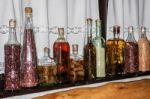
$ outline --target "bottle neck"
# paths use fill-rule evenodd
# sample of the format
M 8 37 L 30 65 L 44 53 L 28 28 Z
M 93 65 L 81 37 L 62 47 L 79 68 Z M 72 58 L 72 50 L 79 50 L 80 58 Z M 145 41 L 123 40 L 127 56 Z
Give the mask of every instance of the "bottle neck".
M 33 25 L 32 14 L 26 14 L 25 17 L 25 28 L 28 29 L 33 29 Z
M 146 32 L 144 31 L 142 32 L 141 33 L 141 38 L 145 38 L 146 36 Z
M 59 34 L 57 40 L 58 41 L 66 41 L 65 37 L 63 36 L 65 35 Z
M 134 35 L 134 33 L 132 32 L 127 34 L 129 35 L 128 36 L 126 41 L 132 42 L 136 42 Z
M 101 31 L 101 26 L 100 22 L 96 22 L 96 37 L 101 37 L 102 36 Z
M 10 27 L 9 30 L 9 38 L 7 43 L 10 44 L 19 44 L 19 42 L 17 40 L 16 31 L 15 27 Z
M 92 43 L 92 22 L 89 22 L 87 25 L 87 43 Z

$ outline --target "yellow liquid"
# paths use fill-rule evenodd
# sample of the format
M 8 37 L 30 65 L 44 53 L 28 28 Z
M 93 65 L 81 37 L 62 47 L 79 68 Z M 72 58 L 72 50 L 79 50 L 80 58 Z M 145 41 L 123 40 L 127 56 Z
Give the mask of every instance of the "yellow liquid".
M 124 63 L 124 55 L 125 41 L 122 39 L 118 39 L 112 40 L 114 39 L 109 39 L 108 41 L 107 39 L 106 46 L 106 62 L 107 66 L 106 70 L 108 75 L 122 74 L 123 73 Z

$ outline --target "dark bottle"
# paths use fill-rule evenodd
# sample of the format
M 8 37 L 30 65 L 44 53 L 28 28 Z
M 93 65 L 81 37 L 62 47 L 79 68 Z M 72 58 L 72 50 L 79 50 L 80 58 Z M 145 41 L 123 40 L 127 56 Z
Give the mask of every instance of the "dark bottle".
M 106 72 L 107 76 L 109 76 L 122 75 L 124 72 L 124 52 L 125 42 L 123 38 L 124 37 L 120 37 L 120 26 L 114 26 L 113 29 L 113 33 L 114 35 L 112 36 L 115 36 L 107 40 L 106 45 Z
M 105 40 L 102 36 L 101 29 L 101 22 L 98 18 L 95 22 L 96 24 L 96 36 L 94 40 L 93 41 L 94 44 L 96 48 L 96 77 L 98 78 L 107 76 L 106 75 L 106 74 L 105 71 L 106 73 L 105 68 L 105 61 L 106 63 L 105 58 Z
M 130 26 L 128 29 L 128 35 L 125 46 L 125 64 L 124 69 L 125 73 L 136 73 L 138 70 L 138 64 L 139 66 L 138 62 L 139 64 L 138 53 L 138 45 L 134 37 L 134 33 L 133 26 Z
M 4 45 L 5 61 L 5 90 L 16 90 L 20 89 L 20 60 L 21 44 L 17 41 L 16 32 L 16 20 L 12 19 L 9 22 L 9 37 L 8 42 Z
M 72 47 L 72 54 L 70 58 L 70 67 L 69 74 L 71 75 L 69 75 L 71 82 L 75 82 L 82 81 L 84 80 L 84 76 L 83 61 L 83 57 L 82 56 L 78 54 L 78 44 L 73 44 Z
M 141 35 L 138 41 L 139 51 L 139 71 L 143 72 L 150 71 L 150 47 L 149 42 L 146 35 L 146 28 L 145 27 L 141 27 Z
M 36 47 L 34 35 L 33 29 L 32 16 L 32 8 L 30 7 L 26 7 L 25 10 L 25 23 L 24 36 L 23 41 L 22 56 L 22 60 L 21 75 L 21 86 L 23 87 L 27 87 L 27 88 L 36 86 L 38 84 L 37 67 L 37 60 Z
M 86 82 L 90 81 L 95 80 L 96 76 L 96 49 L 93 43 L 92 42 L 92 19 L 88 18 L 86 21 L 87 27 L 87 43 L 84 47 L 84 73 L 85 71 L 84 75 L 86 75 L 84 77 L 85 81 L 88 81 Z
M 65 83 L 69 81 L 69 76 L 68 71 L 69 73 L 68 69 L 69 71 L 69 65 L 70 51 L 70 47 L 68 41 L 65 39 L 64 34 L 64 28 L 58 28 L 58 34 L 59 32 L 57 40 L 55 41 L 53 47 L 53 51 L 54 59 L 57 65 L 57 77 L 58 83 Z

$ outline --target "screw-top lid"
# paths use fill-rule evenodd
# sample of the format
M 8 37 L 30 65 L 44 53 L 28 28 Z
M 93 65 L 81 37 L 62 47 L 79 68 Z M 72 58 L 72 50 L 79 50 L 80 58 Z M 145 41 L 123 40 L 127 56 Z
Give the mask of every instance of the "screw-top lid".
M 78 44 L 72 44 L 72 49 L 74 54 L 77 54 L 78 52 Z
M 59 35 L 64 35 L 64 28 L 58 28 L 58 31 Z
M 32 8 L 30 7 L 25 7 L 25 13 L 28 14 L 32 14 Z
M 118 33 L 116 34 L 120 33 L 120 26 L 116 25 L 114 26 L 113 27 L 113 33 Z
M 16 26 L 16 20 L 14 19 L 10 19 L 9 22 L 9 27 L 15 28 Z
M 128 32 L 131 33 L 133 33 L 134 29 L 133 26 L 129 26 L 128 28 Z

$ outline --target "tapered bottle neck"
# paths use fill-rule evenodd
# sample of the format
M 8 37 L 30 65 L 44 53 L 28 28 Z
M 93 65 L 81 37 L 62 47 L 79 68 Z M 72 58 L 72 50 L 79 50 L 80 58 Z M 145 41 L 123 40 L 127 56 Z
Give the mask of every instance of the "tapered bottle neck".
M 146 33 L 146 28 L 145 27 L 141 27 L 141 34 L 140 38 L 147 38 Z
M 98 18 L 95 22 L 96 24 L 96 37 L 102 37 L 101 30 L 101 22 Z
M 129 26 L 128 31 L 128 36 L 126 41 L 131 42 L 136 42 L 134 35 L 134 30 L 133 26 Z
M 92 43 L 92 18 L 91 20 L 90 18 L 86 20 L 87 24 L 86 22 L 87 26 L 87 43 Z
M 26 13 L 25 18 L 25 28 L 28 29 L 33 29 L 33 23 L 32 14 L 30 13 Z

